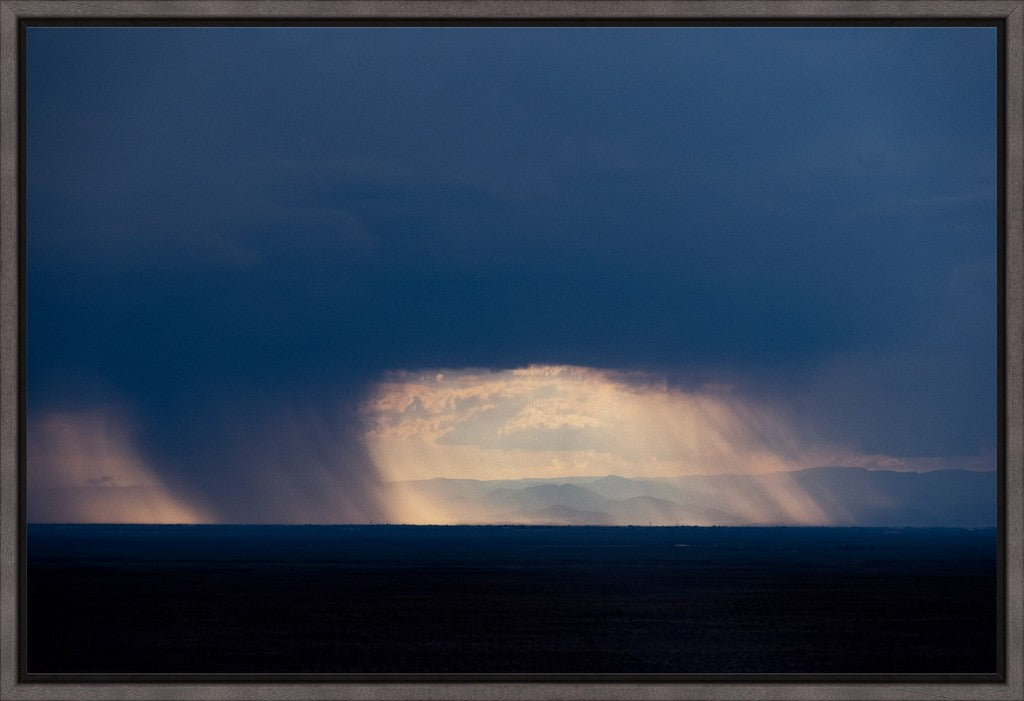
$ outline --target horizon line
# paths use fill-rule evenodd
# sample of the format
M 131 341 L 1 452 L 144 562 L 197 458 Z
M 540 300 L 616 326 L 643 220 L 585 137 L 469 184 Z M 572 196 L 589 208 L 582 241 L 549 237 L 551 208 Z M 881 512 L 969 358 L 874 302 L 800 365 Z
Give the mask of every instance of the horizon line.
M 612 477 L 633 480 L 647 480 L 680 479 L 695 477 L 756 477 L 772 475 L 779 475 L 830 469 L 839 470 L 858 470 L 868 472 L 886 472 L 902 474 L 924 474 L 936 472 L 952 472 L 993 473 L 998 472 L 998 466 L 989 468 L 975 469 L 967 467 L 941 467 L 926 469 L 894 469 L 890 467 L 874 467 L 839 465 L 821 465 L 790 470 L 779 470 L 757 473 L 726 472 L 714 473 L 696 473 L 680 475 L 641 476 L 631 477 L 615 473 L 548 476 L 533 476 L 485 479 L 469 477 L 448 477 L 442 476 L 404 480 L 391 480 L 382 482 L 382 484 L 401 484 L 442 480 L 484 482 L 508 482 L 532 480 L 589 479 L 602 479 Z
M 323 523 L 241 522 L 235 523 L 221 522 L 186 523 L 126 522 L 26 522 L 25 526 L 143 526 L 162 527 L 166 526 L 187 527 L 344 527 L 356 528 L 369 527 L 440 528 L 632 528 L 663 529 L 679 528 L 698 529 L 740 529 L 763 528 L 842 529 L 899 530 L 984 530 L 997 529 L 996 525 L 955 526 L 949 525 L 924 526 L 906 525 L 807 524 L 755 524 L 733 525 L 699 525 L 677 524 L 673 525 L 639 524 L 585 524 L 533 523 L 529 524 L 509 522 L 503 523 L 426 524 L 381 522 L 359 523 Z

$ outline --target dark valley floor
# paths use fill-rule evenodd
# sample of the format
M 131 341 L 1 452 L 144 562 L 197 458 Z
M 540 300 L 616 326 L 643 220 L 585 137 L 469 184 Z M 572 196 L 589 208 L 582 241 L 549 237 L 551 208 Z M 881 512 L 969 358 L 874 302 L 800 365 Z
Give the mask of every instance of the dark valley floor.
M 477 527 L 332 526 L 28 526 L 27 663 L 28 673 L 759 673 L 991 673 L 997 671 L 996 534 L 994 529 Z

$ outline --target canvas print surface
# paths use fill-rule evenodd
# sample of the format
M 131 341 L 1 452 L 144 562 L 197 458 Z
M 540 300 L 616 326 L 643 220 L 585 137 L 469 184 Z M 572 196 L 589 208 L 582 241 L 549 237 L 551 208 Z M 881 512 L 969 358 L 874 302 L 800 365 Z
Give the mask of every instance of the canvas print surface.
M 997 671 L 998 36 L 995 26 L 169 26 L 29 27 L 25 36 L 27 671 L 31 674 L 476 674 L 959 674 Z

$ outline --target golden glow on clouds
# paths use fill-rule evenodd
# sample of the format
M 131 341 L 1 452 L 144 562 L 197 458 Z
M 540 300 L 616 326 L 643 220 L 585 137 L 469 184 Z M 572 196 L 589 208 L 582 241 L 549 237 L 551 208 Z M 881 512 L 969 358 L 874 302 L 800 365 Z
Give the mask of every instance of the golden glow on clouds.
M 616 474 L 641 477 L 729 473 L 757 474 L 820 465 L 828 456 L 802 445 L 778 413 L 719 391 L 684 392 L 641 376 L 628 376 L 575 366 L 534 366 L 516 370 L 396 374 L 384 381 L 365 408 L 371 424 L 365 438 L 371 455 L 385 480 L 409 480 L 439 477 L 483 479 Z
M 780 410 L 742 398 L 719 386 L 686 392 L 650 377 L 571 366 L 532 366 L 513 370 L 426 371 L 418 373 L 395 373 L 386 378 L 363 407 L 368 423 L 365 445 L 383 481 L 394 483 L 389 500 L 392 520 L 410 523 L 463 523 L 501 520 L 470 497 L 461 501 L 435 498 L 423 486 L 400 483 L 434 478 L 496 480 L 614 475 L 630 478 L 673 478 L 697 475 L 742 476 L 733 484 L 720 478 L 713 502 L 726 505 L 720 518 L 731 523 L 827 524 L 845 518 L 838 506 L 813 499 L 786 473 L 805 468 L 832 465 L 906 470 L 915 466 L 904 460 L 809 442 L 796 434 Z M 689 523 L 700 526 L 723 522 L 712 517 L 694 515 Z
M 27 472 L 28 520 L 34 522 L 179 523 L 209 522 L 211 518 L 207 511 L 189 503 L 170 489 L 140 455 L 124 423 L 101 411 L 79 413 L 52 413 L 30 425 L 28 433 Z
M 72 413 L 47 413 L 29 423 L 27 459 L 28 519 L 34 522 L 120 522 L 155 523 L 240 522 L 289 523 L 423 523 L 558 522 L 544 507 L 515 511 L 478 494 L 438 495 L 409 482 L 437 478 L 481 480 L 566 479 L 615 475 L 627 478 L 716 477 L 665 487 L 677 493 L 648 495 L 663 505 L 579 506 L 580 511 L 603 509 L 609 523 L 688 523 L 694 525 L 753 523 L 827 524 L 848 522 L 840 502 L 820 494 L 812 499 L 787 472 L 829 465 L 897 470 L 964 466 L 963 459 L 901 459 L 824 445 L 797 434 L 784 413 L 717 386 L 685 391 L 652 377 L 571 366 L 542 366 L 505 370 L 439 370 L 393 373 L 380 382 L 362 407 L 362 426 L 310 412 L 277 411 L 264 423 L 225 428 L 222 451 L 196 457 L 199 472 L 230 469 L 232 493 L 203 493 L 202 503 L 162 477 L 158 467 L 168 468 L 143 453 L 122 415 L 106 407 Z M 684 511 L 665 512 L 664 502 L 684 503 Z

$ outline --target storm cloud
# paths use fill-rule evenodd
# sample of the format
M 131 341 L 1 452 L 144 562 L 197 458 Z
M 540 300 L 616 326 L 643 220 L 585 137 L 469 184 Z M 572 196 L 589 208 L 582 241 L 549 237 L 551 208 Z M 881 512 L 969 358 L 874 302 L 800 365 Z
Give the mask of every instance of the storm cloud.
M 200 518 L 292 522 L 391 518 L 376 484 L 427 469 L 396 461 L 413 439 L 393 432 L 453 422 L 419 457 L 467 469 L 471 451 L 528 450 L 537 470 L 583 470 L 585 454 L 645 472 L 699 465 L 802 466 L 821 445 L 880 464 L 988 464 L 995 453 L 996 361 L 996 30 L 989 27 L 29 27 L 26 42 L 27 262 L 29 471 L 47 472 L 69 445 L 90 445 L 84 480 L 121 479 L 97 466 L 120 461 L 139 484 Z M 522 370 L 563 367 L 590 399 L 578 406 L 572 394 L 532 395 Z M 512 383 L 514 400 L 467 396 L 448 413 L 434 413 L 429 403 L 472 377 L 483 384 Z M 418 373 L 449 373 L 398 414 L 366 410 L 418 382 Z M 616 424 L 598 408 L 601 389 L 635 415 Z M 683 426 L 712 415 L 703 443 L 688 444 Z M 64 510 L 32 511 L 58 521 Z

